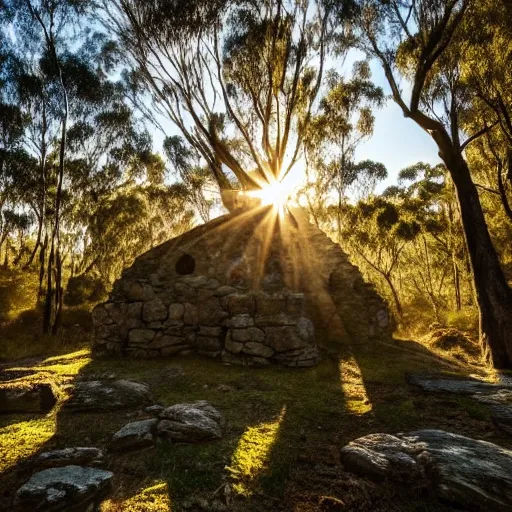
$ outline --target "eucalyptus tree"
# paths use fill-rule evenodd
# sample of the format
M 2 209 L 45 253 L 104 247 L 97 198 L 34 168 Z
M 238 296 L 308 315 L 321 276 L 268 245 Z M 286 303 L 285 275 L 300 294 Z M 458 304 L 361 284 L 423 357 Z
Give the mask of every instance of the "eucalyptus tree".
M 414 218 L 410 216 L 394 201 L 384 197 L 374 197 L 365 201 L 361 201 L 355 205 L 346 204 L 344 208 L 347 221 L 342 230 L 342 235 L 356 259 L 360 262 L 370 275 L 374 275 L 383 280 L 391 294 L 393 307 L 400 318 L 404 313 L 397 282 L 398 274 L 404 255 L 404 249 L 419 233 L 421 228 Z
M 283 179 L 300 158 L 304 135 L 314 113 L 323 82 L 326 54 L 335 40 L 340 48 L 350 35 L 347 21 L 352 13 L 353 2 L 269 0 L 263 2 L 241 1 L 204 1 L 177 2 L 166 0 L 143 2 L 132 0 L 101 0 L 103 8 L 100 19 L 117 41 L 122 52 L 127 55 L 132 72 L 126 75 L 133 91 L 151 91 L 152 109 L 174 123 L 187 143 L 199 153 L 221 191 L 225 206 L 230 206 L 230 192 L 236 185 L 245 190 L 262 188 L 267 184 Z M 153 111 L 142 99 L 138 104 L 150 117 L 154 117 Z
M 210 211 L 214 203 L 214 192 L 215 183 L 211 175 L 206 167 L 201 165 L 200 154 L 192 147 L 187 145 L 184 139 L 179 136 L 170 136 L 165 139 L 164 144 L 164 151 L 175 172 L 185 186 L 185 189 L 190 201 L 194 206 L 203 222 L 208 222 L 210 219 Z
M 463 154 L 468 145 L 487 132 L 499 121 L 495 113 L 482 119 L 474 132 L 465 134 L 463 121 L 465 110 L 475 92 L 464 79 L 462 66 L 464 52 L 470 39 L 462 27 L 467 20 L 476 14 L 477 0 L 390 0 L 386 2 L 375 0 L 360 0 L 359 24 L 362 30 L 362 46 L 369 55 L 380 61 L 392 92 L 392 97 L 407 118 L 412 120 L 432 137 L 439 149 L 439 155 L 447 167 L 456 189 L 464 232 L 473 274 L 480 315 L 481 343 L 486 355 L 497 368 L 512 367 L 512 292 L 507 283 L 491 240 L 476 186 L 473 182 L 468 164 Z M 410 94 L 406 94 L 399 84 L 399 77 L 403 77 L 410 84 Z
M 69 102 L 68 78 L 64 70 L 64 60 L 72 42 L 73 28 L 78 28 L 80 19 L 89 3 L 85 0 L 11 0 L 4 2 L 4 10 L 10 18 L 10 26 L 15 35 L 17 45 L 21 45 L 22 41 L 29 44 L 35 58 L 47 79 L 42 85 L 44 90 L 47 83 L 56 85 L 52 95 L 56 102 L 56 117 L 59 125 L 58 160 L 58 171 L 56 177 L 56 191 L 49 240 L 49 249 L 46 276 L 46 295 L 44 311 L 44 332 L 54 332 L 58 329 L 62 303 L 62 266 L 60 248 L 60 231 L 62 195 L 65 165 L 67 129 L 70 111 Z M 43 147 L 41 160 L 42 180 L 45 178 L 44 165 L 47 147 Z M 42 113 L 43 119 L 47 113 Z
M 320 101 L 318 112 L 312 119 L 305 138 L 306 160 L 314 176 L 315 186 L 309 189 L 309 181 L 306 186 L 305 194 L 315 193 L 317 197 L 307 200 L 311 204 L 313 200 L 319 208 L 326 208 L 333 194 L 337 199 L 337 208 L 331 208 L 335 213 L 338 237 L 341 241 L 342 210 L 347 198 L 347 193 L 349 189 L 363 196 L 370 196 L 377 182 L 388 175 L 384 165 L 367 160 L 356 163 L 355 152 L 358 146 L 372 135 L 374 123 L 373 109 L 383 105 L 384 97 L 383 90 L 372 83 L 369 65 L 367 61 L 356 61 L 353 66 L 352 76 L 348 79 L 335 70 L 327 73 L 327 91 Z

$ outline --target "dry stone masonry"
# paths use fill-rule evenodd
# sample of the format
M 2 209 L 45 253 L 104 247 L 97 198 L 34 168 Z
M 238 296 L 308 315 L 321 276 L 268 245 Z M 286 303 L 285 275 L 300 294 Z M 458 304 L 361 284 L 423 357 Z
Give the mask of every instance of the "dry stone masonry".
M 280 221 L 267 207 L 235 212 L 211 221 L 157 247 L 140 256 L 115 284 L 108 302 L 98 305 L 93 312 L 96 353 L 137 357 L 163 357 L 194 352 L 239 364 L 265 364 L 269 362 L 294 367 L 313 366 L 318 360 L 317 336 L 323 331 L 339 339 L 350 336 L 354 341 L 363 342 L 376 335 L 389 332 L 388 314 L 383 301 L 367 283 L 338 246 L 319 230 L 310 225 L 300 210 Z

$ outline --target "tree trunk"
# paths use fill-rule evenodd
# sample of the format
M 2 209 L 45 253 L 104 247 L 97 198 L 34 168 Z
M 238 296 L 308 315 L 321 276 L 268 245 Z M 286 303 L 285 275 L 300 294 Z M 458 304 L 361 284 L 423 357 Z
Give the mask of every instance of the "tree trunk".
M 43 222 L 43 218 L 38 216 L 38 229 L 36 241 L 34 248 L 27 262 L 23 267 L 23 269 L 25 269 L 29 268 L 32 263 L 34 259 L 38 249 L 41 244 L 42 232 Z
M 397 311 L 399 317 L 403 317 L 403 310 L 398 294 L 393 283 L 391 279 L 387 274 L 383 273 L 382 274 L 390 289 L 392 294 Z
M 459 155 L 453 158 L 448 158 L 442 155 L 453 179 L 459 203 L 462 222 L 473 275 L 475 288 L 480 314 L 480 336 L 484 355 L 498 369 L 512 368 L 512 291 L 508 285 L 490 237 L 476 187 L 471 178 L 469 169 L 464 159 Z
M 454 285 L 455 299 L 455 307 L 457 311 L 460 311 L 462 306 L 461 301 L 460 282 L 459 271 L 456 259 L 455 251 L 452 249 L 452 254 L 453 276 Z

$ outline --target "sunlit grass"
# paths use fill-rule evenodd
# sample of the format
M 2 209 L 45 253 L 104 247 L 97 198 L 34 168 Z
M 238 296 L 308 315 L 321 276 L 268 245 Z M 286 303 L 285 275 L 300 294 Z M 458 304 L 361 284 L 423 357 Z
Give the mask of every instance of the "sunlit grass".
M 86 348 L 67 354 L 60 356 L 56 356 L 45 359 L 42 363 L 34 367 L 35 370 L 39 370 L 50 371 L 57 375 L 78 375 L 84 367 L 91 362 L 91 352 L 90 348 Z
M 266 469 L 270 452 L 279 434 L 279 430 L 286 413 L 286 406 L 284 406 L 279 416 L 275 421 L 260 424 L 254 427 L 248 427 L 240 439 L 236 449 L 233 454 L 230 465 L 227 469 L 234 480 L 233 489 L 236 494 L 248 497 L 252 495 L 258 478 Z
M 2 473 L 29 457 L 34 455 L 48 440 L 52 438 L 56 431 L 57 421 L 57 408 L 44 417 L 37 417 L 26 420 L 13 423 L 0 429 L 0 473 Z
M 360 415 L 368 413 L 373 409 L 367 393 L 360 367 L 354 357 L 344 359 L 340 360 L 339 367 L 341 386 L 345 400 L 345 404 L 347 409 L 350 413 Z
M 172 506 L 168 490 L 168 485 L 164 482 L 158 482 L 141 490 L 135 496 L 123 501 L 118 501 L 110 499 L 104 502 L 100 508 L 101 512 L 172 512 Z

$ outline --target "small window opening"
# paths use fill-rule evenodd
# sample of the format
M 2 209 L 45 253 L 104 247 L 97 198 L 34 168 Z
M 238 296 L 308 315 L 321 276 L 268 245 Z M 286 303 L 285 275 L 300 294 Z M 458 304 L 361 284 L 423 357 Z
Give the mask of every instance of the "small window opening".
M 177 261 L 175 267 L 177 274 L 182 275 L 189 275 L 194 273 L 195 267 L 195 260 L 191 255 L 187 254 L 183 254 Z

